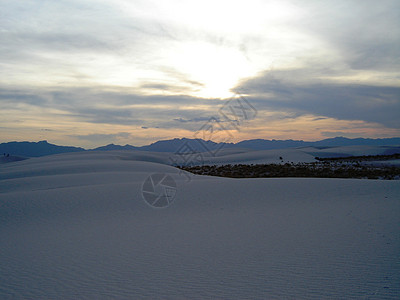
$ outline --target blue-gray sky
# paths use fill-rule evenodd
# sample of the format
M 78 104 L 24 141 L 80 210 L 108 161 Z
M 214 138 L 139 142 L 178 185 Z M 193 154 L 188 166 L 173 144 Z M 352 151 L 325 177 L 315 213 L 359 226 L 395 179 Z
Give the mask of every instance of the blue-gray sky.
M 143 145 L 157 140 L 178 137 L 193 137 L 209 118 L 217 116 L 219 109 L 235 91 L 242 94 L 257 108 L 257 116 L 231 132 L 236 141 L 250 138 L 315 140 L 339 135 L 350 137 L 400 137 L 400 1 L 337 1 L 290 0 L 270 1 L 254 0 L 232 1 L 153 0 L 19 1 L 0 1 L 0 142 L 45 139 L 55 143 L 91 147 L 109 143 Z

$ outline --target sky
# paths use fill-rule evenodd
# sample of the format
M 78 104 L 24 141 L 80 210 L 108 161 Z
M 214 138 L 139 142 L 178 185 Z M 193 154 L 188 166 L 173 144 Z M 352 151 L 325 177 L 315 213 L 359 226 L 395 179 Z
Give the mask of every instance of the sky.
M 213 128 L 215 134 L 207 135 L 211 140 L 235 142 L 250 139 L 301 139 L 311 141 L 338 136 L 379 138 L 400 136 L 400 1 L 338 0 L 333 1 L 295 0 L 246 0 L 242 1 L 214 0 L 193 1 L 189 0 L 100 0 L 18 1 L 0 0 L 0 142 L 47 140 L 52 143 L 90 148 L 111 143 L 139 146 L 170 138 L 194 138 Z M 232 117 L 222 113 L 224 108 L 234 109 L 245 104 L 245 110 Z

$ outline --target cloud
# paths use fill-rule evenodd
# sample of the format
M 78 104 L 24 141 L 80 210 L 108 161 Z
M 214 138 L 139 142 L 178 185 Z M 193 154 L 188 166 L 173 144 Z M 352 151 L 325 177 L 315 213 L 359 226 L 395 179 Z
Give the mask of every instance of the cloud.
M 180 84 L 175 84 L 159 83 L 161 82 L 155 83 L 146 83 L 140 84 L 139 88 L 142 90 L 149 90 L 154 93 L 171 94 L 183 94 L 185 93 L 190 94 L 191 92 L 198 91 L 198 86 L 202 84 L 200 84 L 196 82 L 192 82 L 187 80 Z
M 345 137 L 343 136 L 350 138 L 355 138 L 360 137 L 360 132 L 355 133 L 347 131 L 323 131 L 321 132 L 322 136 L 330 138 L 339 137 Z
M 323 117 L 330 117 L 345 120 L 360 120 L 379 123 L 392 128 L 400 128 L 398 113 L 400 109 L 400 87 L 394 86 L 379 86 L 362 84 L 337 82 L 324 77 L 326 74 L 325 70 L 320 70 L 319 75 L 316 69 L 302 68 L 304 69 L 267 71 L 259 76 L 242 82 L 236 89 L 245 91 L 258 109 L 293 112 L 297 115 L 313 114 Z
M 210 120 L 210 117 L 199 117 L 201 118 L 186 119 L 180 118 L 176 118 L 172 120 L 183 123 L 190 123 L 194 122 L 195 123 L 202 122 L 206 122 Z M 219 122 L 219 118 L 217 118 L 218 120 Z
M 205 120 L 209 118 L 210 113 L 216 112 L 221 102 L 212 99 L 208 99 L 185 96 L 142 95 L 127 91 L 111 91 L 88 88 L 64 88 L 18 89 L 0 88 L 0 107 L 3 111 L 8 110 L 18 111 L 22 114 L 27 115 L 33 114 L 39 109 L 48 120 L 72 120 L 78 122 L 97 124 L 124 125 L 131 125 L 155 128 L 183 128 L 182 123 L 178 125 L 174 119 L 197 121 Z M 189 123 L 186 127 L 191 128 Z
M 368 0 L 360 2 L 343 0 L 333 1 L 293 1 L 304 7 L 306 12 L 305 18 L 296 24 L 298 29 L 306 32 L 314 36 L 325 43 L 326 47 L 330 47 L 350 68 L 355 69 L 368 70 L 366 69 L 394 71 L 398 72 L 400 68 L 400 44 L 399 40 L 400 32 L 400 2 L 395 0 L 388 0 L 378 1 Z
M 367 127 L 366 134 L 375 126 L 375 136 L 398 128 L 400 61 L 400 2 L 395 0 L 365 1 L 332 0 L 324 1 L 293 0 L 271 1 L 238 1 L 234 3 L 209 1 L 198 2 L 172 0 L 167 3 L 153 0 L 145 1 L 61 0 L 57 1 L 9 1 L 2 6 L 0 22 L 0 126 L 7 128 L 7 137 L 12 138 L 17 133 L 28 138 L 38 129 L 55 127 L 53 134 L 60 141 L 72 131 L 82 137 L 108 140 L 125 138 L 111 133 L 138 130 L 138 135 L 130 139 L 153 140 L 167 136 L 188 134 L 195 131 L 212 116 L 218 116 L 218 110 L 224 101 L 221 96 L 229 93 L 229 89 L 245 94 L 258 111 L 257 130 L 247 132 L 263 139 L 268 133 L 269 124 L 274 123 L 273 134 L 278 137 L 281 133 L 288 139 L 291 132 L 309 131 L 315 126 L 315 135 L 332 132 L 353 134 L 356 126 Z M 353 132 L 342 128 L 344 124 L 352 124 Z
M 129 138 L 133 135 L 131 133 L 125 132 L 118 132 L 120 133 L 112 134 L 96 134 L 76 135 L 69 135 L 72 137 L 84 140 L 93 141 L 105 140 L 108 139 L 113 140 L 117 138 Z

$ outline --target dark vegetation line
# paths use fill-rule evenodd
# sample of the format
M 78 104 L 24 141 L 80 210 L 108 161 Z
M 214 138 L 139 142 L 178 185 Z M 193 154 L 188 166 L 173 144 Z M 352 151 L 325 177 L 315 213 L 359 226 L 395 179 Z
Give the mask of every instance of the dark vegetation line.
M 354 156 L 341 157 L 327 158 L 322 158 L 316 157 L 314 158 L 320 161 L 368 161 L 380 161 L 391 160 L 400 159 L 400 153 L 395 153 L 397 154 L 385 155 L 374 155 Z
M 284 177 L 303 177 L 326 178 L 348 178 L 371 179 L 383 179 L 387 180 L 400 179 L 400 167 L 387 165 L 374 165 L 362 164 L 363 161 L 370 161 L 400 159 L 399 154 L 394 155 L 353 157 L 321 159 L 317 162 L 309 163 L 263 164 L 240 164 L 230 165 L 232 164 L 218 166 L 214 165 L 184 166 L 178 168 L 195 174 L 224 177 L 239 178 L 261 178 Z

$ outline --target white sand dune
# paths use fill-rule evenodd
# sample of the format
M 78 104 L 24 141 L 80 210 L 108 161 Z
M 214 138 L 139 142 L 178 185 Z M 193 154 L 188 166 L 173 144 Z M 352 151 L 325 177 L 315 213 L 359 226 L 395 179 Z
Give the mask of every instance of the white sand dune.
M 245 151 L 244 150 L 238 153 L 220 155 L 220 152 L 214 157 L 208 157 L 204 156 L 204 164 L 214 165 L 235 164 L 261 164 L 284 163 L 288 163 L 292 162 L 296 163 L 301 162 L 313 162 L 317 160 L 312 155 L 298 149 L 281 149 L 277 150 L 259 150 L 255 151 L 251 150 Z
M 226 148 L 222 147 L 221 149 L 214 151 L 208 152 L 204 152 L 201 154 L 205 157 L 213 157 L 217 156 L 220 157 L 228 155 L 232 155 L 237 154 L 251 152 L 255 152 L 255 150 L 244 148 Z
M 316 161 L 314 156 L 300 149 L 293 148 L 289 149 L 260 150 L 242 149 L 234 149 L 226 148 L 218 151 L 214 151 L 192 154 L 181 155 L 173 153 L 169 154 L 169 160 L 168 164 L 175 165 L 215 165 L 238 164 L 274 164 L 306 162 L 312 162 Z
M 340 147 L 325 147 L 321 149 L 313 147 L 301 148 L 298 149 L 315 156 L 323 158 L 328 157 L 338 157 L 353 156 L 376 155 L 388 155 L 396 153 L 400 153 L 400 146 L 342 146 Z
M 190 154 L 183 156 L 177 155 L 173 153 L 168 154 L 169 160 L 165 159 L 165 152 L 164 155 L 164 163 L 171 164 L 171 161 L 176 161 L 175 165 L 200 165 L 204 164 L 209 165 L 240 164 L 270 164 L 295 163 L 299 163 L 303 162 L 308 163 L 317 161 L 315 157 L 327 158 L 328 157 L 343 157 L 352 156 L 375 155 L 384 155 L 400 153 L 400 147 L 394 146 L 345 146 L 341 147 L 325 147 L 321 148 L 309 147 L 280 149 L 266 150 L 236 149 L 237 148 L 223 148 L 219 151 L 205 152 L 196 155 Z
M 0 299 L 189 299 L 343 299 L 347 298 L 370 299 L 398 299 L 400 295 L 400 181 L 320 179 L 231 179 L 192 175 L 190 181 L 175 168 L 150 161 L 151 156 L 145 156 L 145 161 L 137 161 L 135 154 L 118 151 L 64 154 L 0 165 Z M 171 175 L 177 184 L 175 201 L 168 208 L 156 209 L 146 204 L 141 193 L 142 183 L 152 173 L 163 173 Z M 163 161 L 168 158 L 152 153 L 154 160 Z

